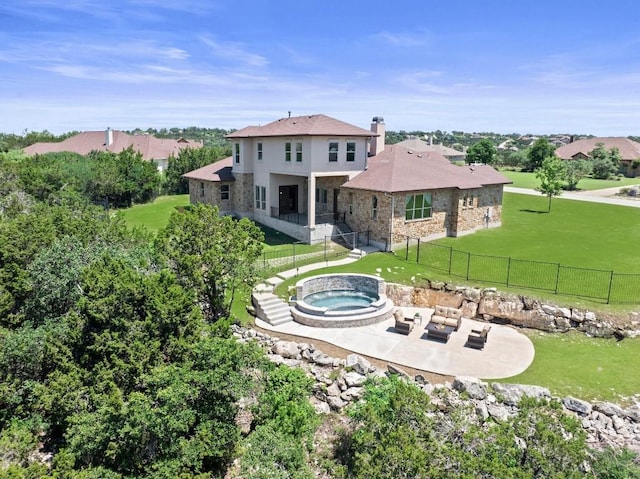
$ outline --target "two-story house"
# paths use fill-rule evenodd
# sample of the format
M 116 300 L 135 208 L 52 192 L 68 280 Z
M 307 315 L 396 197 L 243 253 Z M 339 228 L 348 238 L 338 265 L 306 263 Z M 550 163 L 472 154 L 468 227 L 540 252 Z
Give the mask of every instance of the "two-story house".
M 222 213 L 248 217 L 305 242 L 313 243 L 335 234 L 337 225 L 343 224 L 354 231 L 368 231 L 370 240 L 382 248 L 404 241 L 407 235 L 426 239 L 470 233 L 480 228 L 499 226 L 501 222 L 502 188 L 509 180 L 489 166 L 456 166 L 437 152 L 418 153 L 400 146 L 384 146 L 385 126 L 382 117 L 374 117 L 369 131 L 323 115 L 284 118 L 262 126 L 246 127 L 227 136 L 232 142 L 232 156 L 184 175 L 189 181 L 191 203 L 204 202 L 217 205 Z

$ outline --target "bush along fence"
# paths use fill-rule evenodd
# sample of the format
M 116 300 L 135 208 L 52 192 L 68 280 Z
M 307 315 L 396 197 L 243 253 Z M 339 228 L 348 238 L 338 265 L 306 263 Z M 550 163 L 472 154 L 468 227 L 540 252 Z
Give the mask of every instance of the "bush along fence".
M 608 303 L 640 303 L 640 274 L 617 273 L 611 270 L 602 270 L 574 267 L 556 263 L 517 259 L 509 257 L 482 255 L 456 250 L 449 246 L 440 245 L 407 237 L 404 255 L 406 260 L 413 261 L 439 271 L 468 280 L 549 292 L 560 295 L 581 297 L 604 301 Z M 402 252 L 396 252 L 401 257 Z
M 323 242 L 313 245 L 309 245 L 299 242 L 283 245 L 275 249 L 263 252 L 262 257 L 257 264 L 258 269 L 267 273 L 297 268 L 312 263 L 332 261 L 347 257 L 353 249 L 369 244 L 369 231 L 363 232 L 351 232 L 338 235 L 326 236 Z

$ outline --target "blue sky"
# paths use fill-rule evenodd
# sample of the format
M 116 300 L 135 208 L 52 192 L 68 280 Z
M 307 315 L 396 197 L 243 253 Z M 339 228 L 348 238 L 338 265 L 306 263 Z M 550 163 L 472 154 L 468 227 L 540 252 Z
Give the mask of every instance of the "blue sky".
M 370 1 L 242 0 L 4 0 L 0 6 L 0 132 L 94 130 L 199 126 L 229 129 L 268 122 L 285 116 L 323 113 L 368 129 L 372 116 L 383 116 L 388 130 L 460 130 L 469 132 L 570 133 L 610 136 L 640 135 L 640 4 L 635 0 L 544 0 Z

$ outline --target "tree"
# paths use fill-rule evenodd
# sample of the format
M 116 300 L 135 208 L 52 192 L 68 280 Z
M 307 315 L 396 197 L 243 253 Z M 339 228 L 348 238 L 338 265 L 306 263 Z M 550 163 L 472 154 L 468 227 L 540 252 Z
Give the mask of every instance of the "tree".
M 542 162 L 542 166 L 535 171 L 535 176 L 539 179 L 541 183 L 537 190 L 548 197 L 548 212 L 550 212 L 551 200 L 552 196 L 557 196 L 561 194 L 565 176 L 565 169 L 563 161 L 556 157 L 552 156 L 547 158 Z
M 527 153 L 528 162 L 526 166 L 525 171 L 533 172 L 542 166 L 543 161 L 547 158 L 555 155 L 555 147 L 545 138 L 540 138 L 536 140 Z
M 255 264 L 262 251 L 263 233 L 253 222 L 245 218 L 237 220 L 230 216 L 220 216 L 218 208 L 203 204 L 198 204 L 172 214 L 166 228 L 159 233 L 156 242 L 157 251 L 163 255 L 184 286 L 196 292 L 200 304 L 207 319 L 213 321 L 229 316 L 231 304 L 237 289 L 243 286 L 251 286 L 255 279 L 256 271 Z
M 490 140 L 485 138 L 471 146 L 467 151 L 466 158 L 466 162 L 470 164 L 474 163 L 491 164 L 495 162 L 497 151 L 496 147 Z
M 598 143 L 590 155 L 593 165 L 593 177 L 599 179 L 607 179 L 616 174 L 619 168 L 620 157 L 619 150 L 614 147 L 607 151 L 603 143 Z
M 589 161 L 576 159 L 574 160 L 568 160 L 564 162 L 566 172 L 565 177 L 567 190 L 576 190 L 579 180 L 588 175 L 592 172 L 592 165 Z
M 180 150 L 177 157 L 172 156 L 169 158 L 166 173 L 167 190 L 169 194 L 185 194 L 189 192 L 188 180 L 181 176 L 184 174 L 214 162 L 220 159 L 230 155 L 230 150 L 225 147 L 214 147 L 210 148 L 204 147 L 195 149 L 187 148 Z

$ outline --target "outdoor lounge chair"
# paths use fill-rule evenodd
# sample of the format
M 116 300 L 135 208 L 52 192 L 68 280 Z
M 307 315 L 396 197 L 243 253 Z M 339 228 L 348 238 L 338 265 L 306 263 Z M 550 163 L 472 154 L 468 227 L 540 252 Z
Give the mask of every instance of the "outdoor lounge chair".
M 405 319 L 403 311 L 399 307 L 393 313 L 395 321 L 395 325 L 394 327 L 396 331 L 402 334 L 408 335 L 412 330 L 414 326 L 414 321 L 407 319 Z
M 488 334 L 491 328 L 492 327 L 487 325 L 481 330 L 472 330 L 468 337 L 467 342 L 467 346 L 477 349 L 483 349 L 488 339 Z

